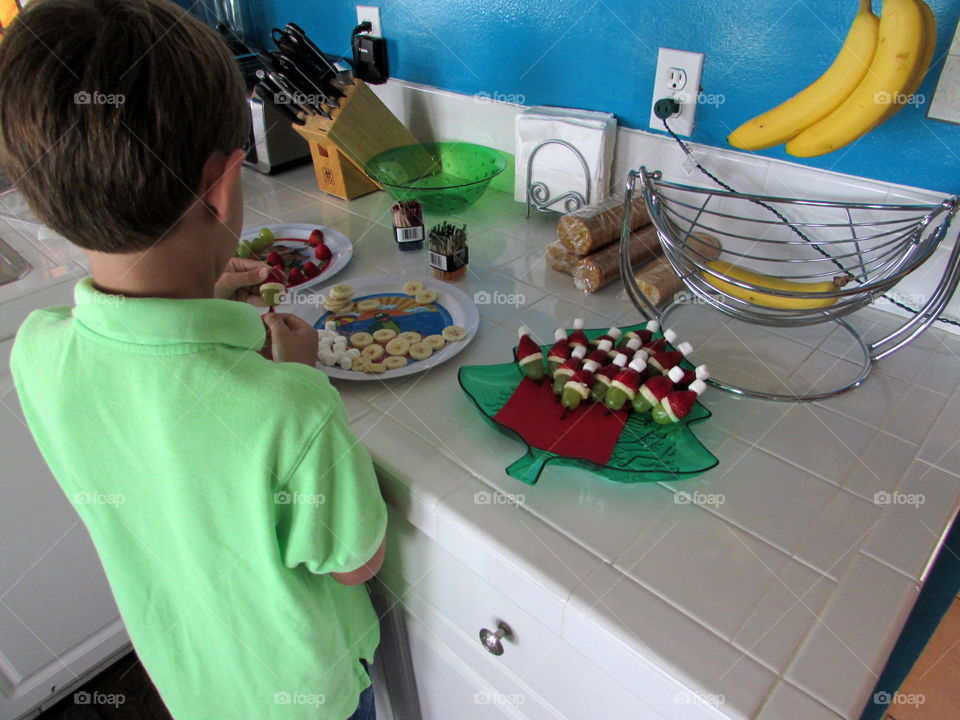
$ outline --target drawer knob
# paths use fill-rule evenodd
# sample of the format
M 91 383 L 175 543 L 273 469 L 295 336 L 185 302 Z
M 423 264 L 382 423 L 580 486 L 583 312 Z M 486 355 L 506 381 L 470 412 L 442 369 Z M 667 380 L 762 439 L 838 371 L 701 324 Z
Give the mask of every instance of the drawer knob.
M 503 655 L 504 649 L 501 639 L 512 640 L 512 630 L 505 622 L 497 620 L 497 625 L 498 629 L 494 632 L 486 628 L 482 628 L 479 633 L 480 640 L 485 649 L 490 653 L 496 656 Z

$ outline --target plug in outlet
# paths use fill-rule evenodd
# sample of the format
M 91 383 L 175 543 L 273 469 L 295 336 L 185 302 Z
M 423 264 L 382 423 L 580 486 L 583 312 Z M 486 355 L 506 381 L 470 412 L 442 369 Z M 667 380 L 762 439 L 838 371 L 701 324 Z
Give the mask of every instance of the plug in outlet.
M 671 128 L 679 135 L 690 137 L 693 132 L 704 58 L 703 54 L 660 47 L 654 86 L 653 97 L 651 101 L 650 128 L 663 131 L 663 123 L 656 115 L 653 108 L 657 101 L 666 98 L 672 98 L 680 103 L 680 110 L 668 119 Z
M 383 37 L 381 24 L 380 11 L 380 7 L 370 6 L 356 6 L 357 18 L 357 24 L 367 21 L 371 22 L 372 29 L 368 34 L 375 37 Z

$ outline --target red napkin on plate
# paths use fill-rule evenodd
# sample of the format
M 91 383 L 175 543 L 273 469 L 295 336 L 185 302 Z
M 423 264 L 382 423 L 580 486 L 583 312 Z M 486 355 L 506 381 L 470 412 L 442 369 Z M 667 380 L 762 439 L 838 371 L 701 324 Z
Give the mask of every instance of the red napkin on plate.
M 601 403 L 585 401 L 575 411 L 565 411 L 558 397 L 553 394 L 549 377 L 538 383 L 526 378 L 522 380 L 508 401 L 494 417 L 497 422 L 517 432 L 530 446 L 549 451 L 565 457 L 586 459 L 605 466 L 614 449 L 628 417 L 627 411 L 611 412 Z

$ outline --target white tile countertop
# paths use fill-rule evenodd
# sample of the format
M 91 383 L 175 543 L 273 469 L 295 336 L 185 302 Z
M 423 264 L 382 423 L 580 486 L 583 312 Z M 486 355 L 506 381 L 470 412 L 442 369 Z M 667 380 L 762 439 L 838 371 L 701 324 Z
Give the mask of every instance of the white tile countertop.
M 468 223 L 470 273 L 456 285 L 469 294 L 501 292 L 511 303 L 480 305 L 481 326 L 474 342 L 453 360 L 429 372 L 390 382 L 338 382 L 353 424 L 386 478 L 386 497 L 407 519 L 640 697 L 657 697 L 656 677 L 667 676 L 690 690 L 694 705 L 678 709 L 674 695 L 650 703 L 662 717 L 859 718 L 960 502 L 960 455 L 955 428 L 960 418 L 960 338 L 935 329 L 879 365 L 863 386 L 842 397 L 813 404 L 781 404 L 741 398 L 710 389 L 702 401 L 715 415 L 693 431 L 720 461 L 718 467 L 695 478 L 674 483 L 619 484 L 573 468 L 548 468 L 534 487 L 507 476 L 503 469 L 524 452 L 520 444 L 491 428 L 456 382 L 459 366 L 510 361 L 518 326 L 526 323 L 543 343 L 577 316 L 590 328 L 639 321 L 617 283 L 590 297 L 575 290 L 568 277 L 544 269 L 544 246 L 555 239 L 556 216 L 537 215 L 526 221 L 523 206 L 493 190 L 453 221 Z M 354 259 L 337 281 L 383 272 L 418 276 L 428 272 L 422 254 L 397 252 L 390 233 L 390 198 L 381 192 L 348 203 L 319 193 L 308 165 L 270 179 L 245 172 L 249 227 L 276 221 L 327 224 L 345 233 L 355 245 Z M 795 364 L 784 372 L 815 377 L 845 363 L 846 344 L 827 329 L 786 340 Z M 852 320 L 867 336 L 900 320 L 877 310 L 866 310 Z M 718 323 L 700 323 L 694 345 L 722 341 L 724 332 L 736 332 Z
M 648 717 L 722 717 L 770 720 L 858 718 L 902 627 L 960 502 L 960 389 L 960 337 L 934 330 L 879 364 L 864 386 L 840 398 L 811 404 L 779 404 L 740 398 L 711 389 L 702 400 L 714 415 L 692 431 L 719 460 L 719 466 L 693 479 L 670 483 L 619 484 L 573 468 L 547 468 L 536 486 L 524 485 L 503 471 L 525 448 L 489 426 L 456 381 L 459 366 L 510 361 L 518 326 L 525 323 L 543 343 L 578 316 L 591 328 L 640 321 L 617 283 L 590 297 L 574 289 L 569 277 L 544 269 L 544 247 L 555 239 L 556 216 L 535 214 L 525 221 L 524 208 L 505 193 L 491 191 L 454 221 L 468 223 L 470 273 L 456 285 L 471 296 L 482 291 L 501 301 L 478 306 L 481 322 L 477 338 L 454 359 L 426 373 L 388 382 L 337 382 L 355 432 L 364 440 L 383 476 L 386 499 L 401 515 L 613 678 L 649 702 Z M 390 197 L 380 192 L 347 203 L 319 192 L 310 165 L 271 178 L 244 170 L 247 228 L 279 222 L 323 224 L 344 232 L 354 244 L 354 258 L 335 281 L 383 273 L 423 276 L 429 273 L 422 253 L 399 253 L 391 236 Z M 850 370 L 844 334 L 826 328 L 782 339 L 766 368 L 803 380 Z M 44 270 L 42 282 L 66 303 L 73 278 L 84 271 L 53 238 L 17 241 Z M 735 343 L 765 342 L 746 328 L 683 317 L 676 329 L 703 351 L 721 352 Z M 40 294 L 48 306 L 52 291 L 30 287 L 15 299 L 0 295 L 10 334 Z M 874 309 L 856 315 L 852 322 L 869 337 L 901 322 Z M 690 692 L 678 706 L 677 685 Z

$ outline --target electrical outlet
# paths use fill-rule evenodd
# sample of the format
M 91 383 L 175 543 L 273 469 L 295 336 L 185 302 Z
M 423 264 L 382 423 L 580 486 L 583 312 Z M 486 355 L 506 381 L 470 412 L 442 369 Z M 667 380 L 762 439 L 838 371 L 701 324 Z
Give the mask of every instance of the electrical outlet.
M 679 135 L 690 137 L 695 126 L 695 117 L 699 96 L 704 54 L 666 48 L 660 48 L 658 58 L 650 115 L 650 127 L 660 131 L 664 130 L 663 122 L 654 113 L 653 107 L 659 99 L 672 98 L 680 102 L 680 111 L 668 119 L 671 129 Z
M 383 37 L 380 16 L 380 8 L 373 6 L 356 6 L 357 16 L 357 24 L 367 21 L 371 22 L 372 28 L 368 34 L 377 37 Z

